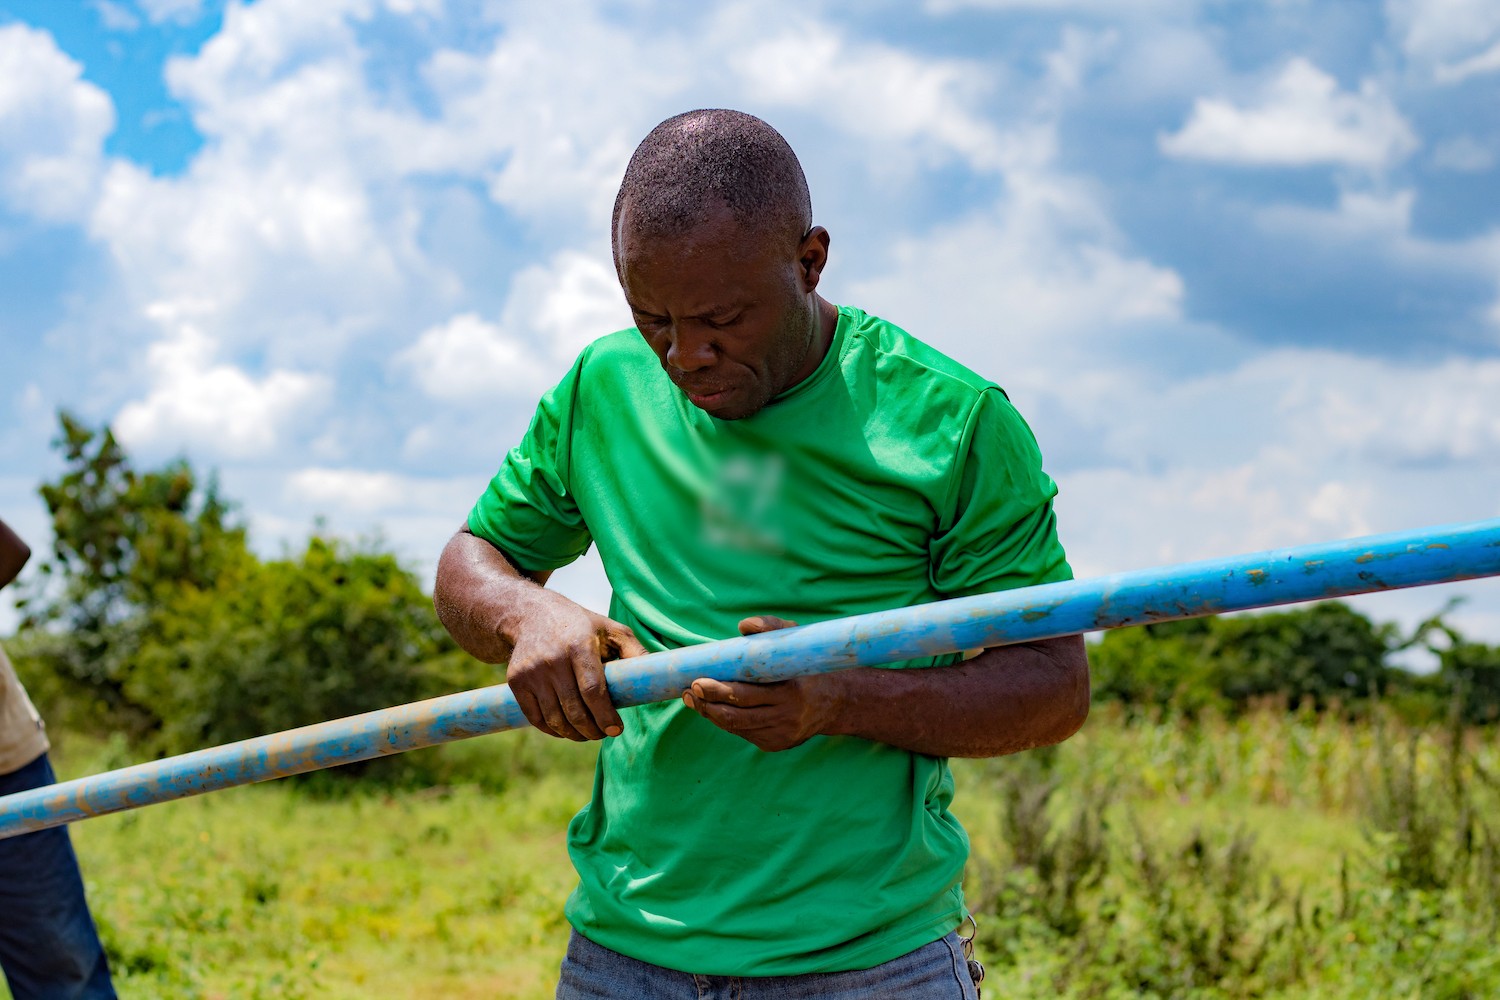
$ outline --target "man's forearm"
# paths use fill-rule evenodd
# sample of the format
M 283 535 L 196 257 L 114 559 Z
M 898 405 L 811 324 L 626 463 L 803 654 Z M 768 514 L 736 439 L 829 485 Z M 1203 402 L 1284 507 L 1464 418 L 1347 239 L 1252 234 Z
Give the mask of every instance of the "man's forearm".
M 450 540 L 440 558 L 434 592 L 434 606 L 440 620 L 462 649 L 484 662 L 499 663 L 509 660 L 528 603 L 535 599 L 548 574 L 541 572 L 528 574 L 519 570 L 494 546 L 467 531 L 461 531 Z
M 1068 637 L 1031 644 L 995 648 L 954 666 L 903 670 L 863 668 L 813 678 L 820 697 L 829 699 L 830 719 L 824 733 L 852 735 L 934 756 L 993 757 L 1060 742 L 1079 730 L 1088 714 L 1089 692 L 1087 660 L 1082 637 Z

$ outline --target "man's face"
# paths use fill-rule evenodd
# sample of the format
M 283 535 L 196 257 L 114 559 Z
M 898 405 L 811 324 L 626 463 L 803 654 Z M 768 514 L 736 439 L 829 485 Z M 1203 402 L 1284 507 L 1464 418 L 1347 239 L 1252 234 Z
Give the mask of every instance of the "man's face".
M 629 207 L 621 215 L 617 266 L 622 287 L 637 326 L 675 385 L 697 406 L 719 419 L 736 420 L 756 414 L 775 396 L 812 373 L 822 356 L 811 349 L 818 340 L 818 313 L 814 291 L 824 258 L 817 251 L 809 268 L 807 246 L 824 232 L 819 229 L 799 244 L 790 238 L 780 241 L 750 232 L 722 208 L 683 236 L 647 237 L 631 232 Z

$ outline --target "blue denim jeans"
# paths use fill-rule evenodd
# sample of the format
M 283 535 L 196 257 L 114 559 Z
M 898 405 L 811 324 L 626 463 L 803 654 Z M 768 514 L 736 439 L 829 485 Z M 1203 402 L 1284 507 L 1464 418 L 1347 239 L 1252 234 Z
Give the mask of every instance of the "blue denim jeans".
M 76 858 L 66 827 L 58 827 L 0 840 L 0 964 L 15 1000 L 116 1000 L 106 959 L 87 904 Z M 0 796 L 55 783 L 55 776 L 45 753 L 31 763 L 9 774 L 0 774 Z
M 953 933 L 896 959 L 866 970 L 788 976 L 744 977 L 697 975 L 670 970 L 627 957 L 595 944 L 574 931 L 562 967 L 556 1000 L 783 1000 L 977 1000 L 957 933 Z

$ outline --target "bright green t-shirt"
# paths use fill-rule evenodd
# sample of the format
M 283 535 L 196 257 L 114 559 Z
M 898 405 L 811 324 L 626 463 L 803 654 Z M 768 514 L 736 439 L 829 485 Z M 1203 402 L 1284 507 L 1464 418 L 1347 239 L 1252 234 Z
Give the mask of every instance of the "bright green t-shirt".
M 596 545 L 614 592 L 610 612 L 653 651 L 734 636 L 743 617 L 767 613 L 806 623 L 1070 578 L 1051 508 L 1056 486 L 1044 472 L 1034 436 L 998 388 L 889 323 L 843 306 L 829 352 L 815 372 L 747 420 L 721 421 L 694 406 L 669 380 L 637 330 L 620 331 L 588 346 L 561 383 L 543 397 L 525 439 L 513 449 L 469 516 L 469 527 L 527 569 L 556 569 Z M 967 835 L 949 811 L 954 786 L 947 761 L 852 737 L 816 737 L 792 750 L 769 754 L 717 728 L 677 701 L 623 709 L 624 734 L 601 743 L 592 800 L 569 824 L 569 850 L 581 880 L 565 911 L 576 930 L 599 945 L 662 967 L 714 975 L 780 975 L 868 968 L 907 953 L 955 929 L 964 914 L 960 880 L 968 852 Z

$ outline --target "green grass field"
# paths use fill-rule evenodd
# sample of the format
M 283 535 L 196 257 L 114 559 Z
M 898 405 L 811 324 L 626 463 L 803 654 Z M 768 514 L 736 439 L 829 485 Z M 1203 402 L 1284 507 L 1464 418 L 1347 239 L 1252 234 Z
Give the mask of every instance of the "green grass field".
M 1492 944 L 1500 930 L 1500 751 L 1494 730 L 1467 734 L 1457 755 L 1446 733 L 1266 710 L 1235 721 L 1132 721 L 1099 709 L 1081 734 L 1059 749 L 991 761 L 957 763 L 959 813 L 975 840 L 966 889 L 979 920 L 990 997 L 1241 996 L 1500 997 L 1500 961 Z M 374 783 L 320 778 L 231 790 L 73 826 L 95 910 L 125 998 L 547 998 L 568 932 L 560 910 L 573 881 L 562 838 L 567 821 L 588 793 L 593 752 L 526 731 L 414 754 L 402 764 L 409 791 L 374 791 Z M 128 763 L 119 747 L 61 738 L 54 757 L 66 777 Z

